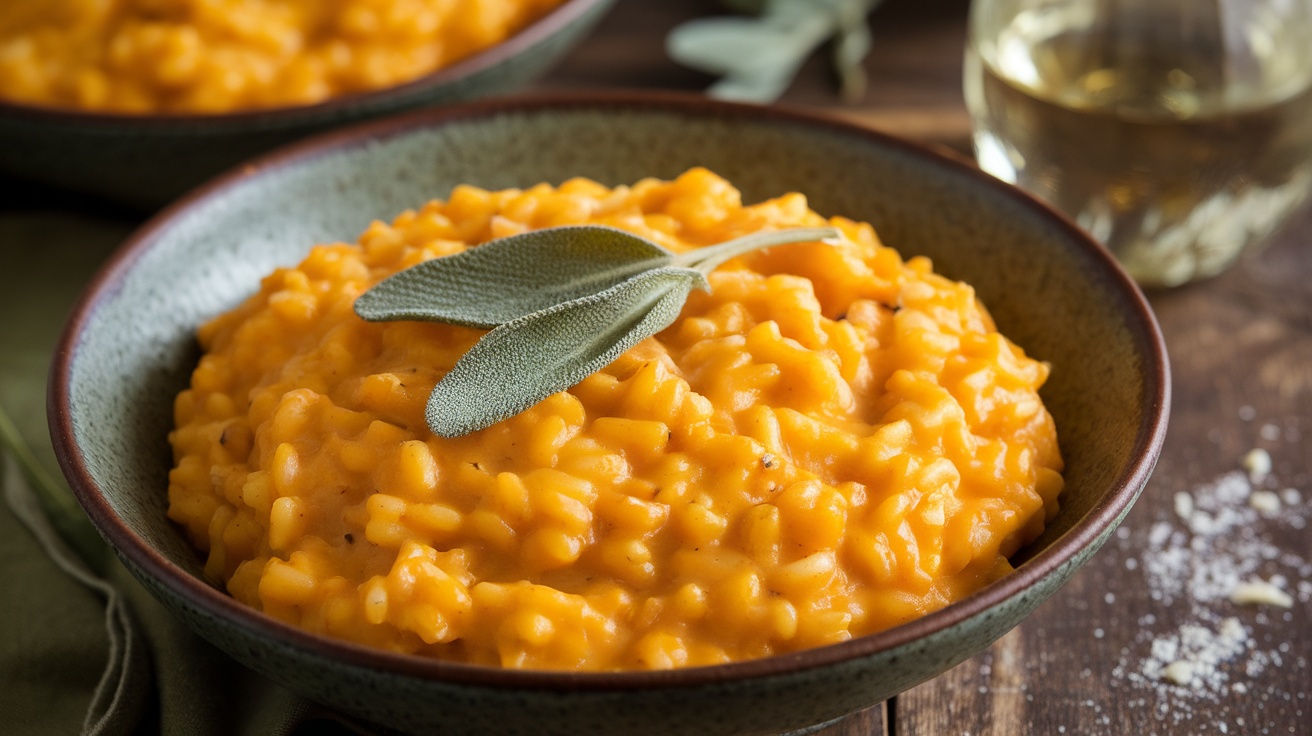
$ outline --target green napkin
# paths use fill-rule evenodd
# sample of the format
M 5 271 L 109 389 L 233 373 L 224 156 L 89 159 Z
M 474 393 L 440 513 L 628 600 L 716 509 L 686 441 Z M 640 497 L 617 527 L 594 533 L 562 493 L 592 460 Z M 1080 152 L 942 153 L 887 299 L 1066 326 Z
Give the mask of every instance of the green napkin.
M 241 666 L 176 622 L 126 571 L 98 537 L 58 474 L 45 420 L 45 373 L 62 325 L 81 290 L 106 256 L 129 232 L 130 224 L 54 213 L 0 213 L 0 410 L 0 423 L 0 605 L 0 733 L 43 734 L 341 734 L 364 733 L 367 729 L 300 697 Z

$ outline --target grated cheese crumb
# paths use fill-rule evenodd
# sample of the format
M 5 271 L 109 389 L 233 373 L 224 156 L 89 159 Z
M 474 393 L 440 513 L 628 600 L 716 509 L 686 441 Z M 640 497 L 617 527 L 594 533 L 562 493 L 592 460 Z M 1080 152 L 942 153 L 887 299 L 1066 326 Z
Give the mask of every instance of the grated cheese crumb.
M 1272 460 L 1270 454 L 1263 448 L 1254 448 L 1245 455 L 1242 461 L 1242 465 L 1249 475 L 1251 481 L 1255 484 L 1261 483 L 1270 473 L 1272 469 Z
M 1189 493 L 1181 491 L 1176 493 L 1174 497 L 1174 509 L 1176 514 L 1183 520 L 1188 521 L 1192 515 L 1194 510 L 1193 498 Z
M 1162 605 L 1183 606 L 1183 622 L 1173 630 L 1157 630 L 1161 624 L 1152 613 L 1137 617 L 1141 632 L 1133 645 L 1123 648 L 1113 676 L 1132 687 L 1155 692 L 1157 703 L 1150 718 L 1179 726 L 1194 717 L 1193 704 L 1258 693 L 1258 683 L 1246 681 L 1289 661 L 1292 643 L 1274 638 L 1294 620 L 1293 604 L 1312 600 L 1312 559 L 1296 551 L 1281 549 L 1268 533 L 1278 528 L 1302 530 L 1312 518 L 1312 506 L 1301 492 L 1276 477 L 1270 452 L 1256 448 L 1240 457 L 1239 468 L 1172 494 L 1172 503 L 1160 509 L 1146 529 L 1118 535 L 1127 571 L 1142 571 L 1152 599 Z M 1264 604 L 1272 607 L 1250 612 L 1260 636 L 1239 618 L 1226 616 L 1238 604 Z M 1217 720 L 1208 732 L 1247 732 L 1243 719 Z M 1261 432 L 1263 443 L 1278 440 L 1269 426 Z M 1257 415 L 1249 408 L 1245 418 L 1251 420 Z
M 1193 676 L 1193 665 L 1189 662 L 1181 660 L 1170 663 L 1163 671 L 1163 676 L 1170 681 L 1181 686 L 1187 686 L 1192 682 Z
M 1281 505 L 1281 501 L 1279 496 L 1275 492 L 1263 490 L 1253 491 L 1248 502 L 1250 507 L 1264 514 L 1275 514 L 1279 512 Z
M 1289 609 L 1293 604 L 1293 598 L 1280 587 L 1274 583 L 1260 580 L 1250 580 L 1252 581 L 1238 583 L 1231 592 L 1229 597 L 1232 602 L 1238 604 L 1267 604 Z

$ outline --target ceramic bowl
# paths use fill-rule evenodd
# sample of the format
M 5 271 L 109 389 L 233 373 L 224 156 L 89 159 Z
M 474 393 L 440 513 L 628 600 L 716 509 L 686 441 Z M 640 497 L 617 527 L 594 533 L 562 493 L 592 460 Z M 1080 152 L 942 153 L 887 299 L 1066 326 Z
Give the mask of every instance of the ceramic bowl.
M 51 109 L 0 102 L 0 173 L 93 194 L 138 207 L 155 208 L 244 160 L 275 147 L 336 126 L 426 106 L 467 100 L 517 89 L 541 74 L 592 28 L 615 0 L 566 0 L 560 6 L 505 41 L 447 67 L 399 86 L 331 99 L 319 104 L 211 115 L 116 115 Z
M 52 374 L 51 428 L 65 474 L 93 521 L 134 574 L 177 615 L 233 657 L 310 698 L 401 731 L 480 733 L 754 734 L 806 729 L 878 703 L 984 649 L 1057 590 L 1110 536 L 1149 478 L 1165 432 L 1169 385 L 1163 341 L 1144 297 L 1101 247 L 1038 201 L 968 166 L 863 128 L 784 111 L 673 97 L 601 97 L 484 101 L 370 124 L 292 147 L 228 175 L 165 211 L 130 239 L 97 277 L 67 327 Z M 297 263 L 312 243 L 354 239 L 368 223 L 447 194 L 458 182 L 498 189 L 585 175 L 612 186 L 650 176 L 670 178 L 695 165 L 707 166 L 738 185 L 749 202 L 791 191 L 806 192 L 815 211 L 867 220 L 904 255 L 927 254 L 942 273 L 971 282 L 1005 334 L 1054 368 L 1042 394 L 1056 421 L 1068 469 L 1061 510 L 1042 536 L 1018 555 L 1016 573 L 941 611 L 881 633 L 791 655 L 680 671 L 573 674 L 481 668 L 375 651 L 305 633 L 246 608 L 203 580 L 201 559 L 164 515 L 172 398 L 187 382 L 198 356 L 193 333 L 200 322 L 241 302 L 274 267 Z

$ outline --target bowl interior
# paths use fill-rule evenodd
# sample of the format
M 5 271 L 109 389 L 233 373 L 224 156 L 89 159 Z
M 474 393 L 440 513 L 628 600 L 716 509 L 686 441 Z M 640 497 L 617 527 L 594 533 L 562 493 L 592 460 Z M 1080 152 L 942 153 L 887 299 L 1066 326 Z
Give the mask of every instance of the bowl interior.
M 73 321 L 57 364 L 52 407 L 68 410 L 51 418 L 67 471 L 93 518 L 128 557 L 148 546 L 192 576 L 201 576 L 202 561 L 165 515 L 172 399 L 186 383 L 197 358 L 195 326 L 252 294 L 262 274 L 299 261 L 313 243 L 354 239 L 374 219 L 386 219 L 468 182 L 485 188 L 522 187 L 583 175 L 614 186 L 649 176 L 672 178 L 692 166 L 707 166 L 739 186 L 746 202 L 801 190 L 816 211 L 872 222 L 884 242 L 906 255 L 928 255 L 941 273 L 972 283 L 1002 330 L 1030 354 L 1053 363 L 1044 397 L 1056 421 L 1068 472 L 1061 512 L 1042 537 L 1021 555 L 1032 566 L 1071 530 L 1104 535 L 1142 487 L 1164 432 L 1165 358 L 1152 316 L 1134 286 L 1091 241 L 1045 208 L 970 168 L 875 134 L 790 114 L 702 102 L 609 98 L 560 102 L 488 102 L 378 123 L 277 154 L 208 188 L 160 216 L 108 265 Z

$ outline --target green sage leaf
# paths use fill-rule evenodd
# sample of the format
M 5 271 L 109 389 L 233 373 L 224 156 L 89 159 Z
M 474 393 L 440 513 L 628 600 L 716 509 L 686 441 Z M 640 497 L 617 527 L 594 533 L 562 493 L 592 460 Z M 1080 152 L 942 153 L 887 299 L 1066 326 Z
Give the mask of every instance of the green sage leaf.
M 708 73 L 726 75 L 749 71 L 757 72 L 763 67 L 771 70 L 794 67 L 806 58 L 827 29 L 821 24 L 817 24 L 813 34 L 802 35 L 789 28 L 780 27 L 762 20 L 739 17 L 710 17 L 687 23 L 676 28 L 666 39 L 667 52 L 679 63 Z
M 840 79 L 840 92 L 844 101 L 853 104 L 861 101 L 867 86 L 867 77 L 864 66 L 864 61 L 872 48 L 872 36 L 863 11 L 857 7 L 850 4 L 845 6 L 836 38 L 833 47 L 833 63 Z M 872 7 L 880 3 L 876 0 Z
M 669 264 L 674 254 L 653 242 L 621 230 L 599 226 L 568 226 L 533 231 L 492 241 L 453 255 L 429 260 L 386 278 L 355 300 L 356 314 L 368 321 L 403 320 L 437 321 L 464 326 L 489 328 L 556 305 L 605 290 L 641 272 Z
M 494 329 L 477 342 L 436 385 L 426 407 L 426 422 L 437 436 L 452 437 L 482 429 L 521 412 L 558 391 L 569 388 L 616 359 L 628 349 L 675 322 L 692 288 L 710 289 L 705 277 L 699 270 L 667 267 L 648 270 L 604 291 L 555 306 L 506 323 Z
M 770 102 L 781 96 L 814 48 L 822 42 L 829 30 L 823 18 L 815 17 L 795 28 L 778 25 L 767 20 L 730 17 L 713 17 L 688 22 L 673 30 L 666 40 L 667 53 L 679 64 L 723 77 L 708 90 L 713 96 L 722 99 L 758 102 Z
M 831 240 L 842 236 L 837 229 L 830 227 L 821 228 L 796 228 L 774 231 L 755 233 L 722 243 L 685 252 L 673 257 L 672 265 L 697 269 L 704 274 L 708 274 L 729 260 L 752 251 L 790 243 Z
M 612 228 L 596 226 L 571 226 L 530 232 L 491 242 L 448 257 L 429 260 L 385 279 L 355 300 L 355 311 L 366 320 L 419 320 L 491 328 L 434 387 L 425 411 L 429 428 L 438 436 L 456 436 L 481 429 L 516 414 L 602 368 L 632 346 L 674 322 L 692 288 L 709 289 L 708 274 L 728 260 L 754 250 L 795 242 L 827 240 L 841 236 L 835 228 L 799 228 L 757 233 L 720 244 L 676 254 L 649 240 Z
M 756 17 L 712 17 L 695 19 L 674 28 L 666 38 L 667 54 L 678 63 L 722 77 L 706 91 L 713 97 L 763 103 L 775 101 L 783 94 L 806 59 L 830 38 L 837 38 L 834 61 L 842 82 L 845 99 L 851 100 L 863 93 L 865 82 L 864 69 L 859 65 L 869 47 L 866 17 L 882 0 L 734 0 L 730 6 Z

